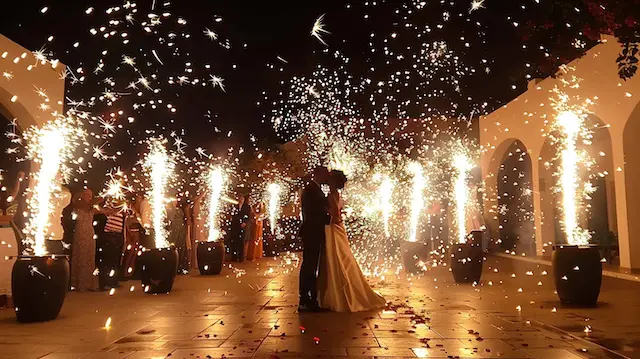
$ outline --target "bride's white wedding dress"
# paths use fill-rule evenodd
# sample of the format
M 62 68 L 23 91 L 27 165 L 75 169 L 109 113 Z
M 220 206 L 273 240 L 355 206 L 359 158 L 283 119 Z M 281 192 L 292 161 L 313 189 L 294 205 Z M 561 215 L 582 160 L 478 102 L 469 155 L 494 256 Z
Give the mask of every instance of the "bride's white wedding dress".
M 333 190 L 328 196 L 329 212 L 332 218 L 332 224 L 325 226 L 326 247 L 320 267 L 318 300 L 321 307 L 338 312 L 359 312 L 382 308 L 386 303 L 385 299 L 373 290 L 362 273 L 360 268 L 351 250 L 345 228 L 342 219 L 342 210 L 343 204 L 338 192 Z

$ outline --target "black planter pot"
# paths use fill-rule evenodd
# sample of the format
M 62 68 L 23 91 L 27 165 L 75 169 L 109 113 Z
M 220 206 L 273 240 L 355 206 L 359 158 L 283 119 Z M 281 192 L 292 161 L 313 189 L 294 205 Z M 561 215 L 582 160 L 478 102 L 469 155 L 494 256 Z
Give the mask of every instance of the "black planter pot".
M 553 248 L 552 260 L 556 290 L 562 304 L 576 305 L 581 306 L 596 306 L 599 295 L 602 279 L 602 266 L 600 252 L 598 246 L 584 246 L 558 245 Z
M 178 251 L 174 248 L 162 248 L 160 249 L 150 249 L 144 252 L 140 258 L 143 264 L 141 274 L 143 287 L 146 293 L 154 294 L 167 293 L 171 291 L 177 274 L 178 264 Z
M 220 274 L 222 269 L 225 255 L 225 247 L 223 242 L 199 242 L 197 249 L 197 257 L 198 267 L 201 275 L 216 275 Z
M 46 257 L 24 256 L 17 257 L 12 270 L 12 292 L 15 313 L 18 321 L 22 323 L 33 322 L 42 322 L 56 319 L 63 305 L 69 286 L 70 266 L 66 256 L 55 255 Z
M 450 250 L 451 260 L 451 268 L 454 278 L 457 283 L 468 283 L 479 282 L 481 277 L 483 265 L 483 252 L 481 244 L 471 242 L 469 243 L 452 245 Z
M 422 272 L 422 268 L 418 263 L 427 259 L 428 249 L 424 243 L 416 242 L 408 242 L 406 241 L 401 243 L 400 248 L 403 265 L 404 269 L 409 273 L 418 274 Z

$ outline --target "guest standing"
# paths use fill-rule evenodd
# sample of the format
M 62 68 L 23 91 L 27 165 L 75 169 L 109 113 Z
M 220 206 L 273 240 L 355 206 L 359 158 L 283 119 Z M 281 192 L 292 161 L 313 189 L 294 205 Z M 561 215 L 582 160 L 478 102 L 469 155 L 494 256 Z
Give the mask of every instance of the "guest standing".
M 96 242 L 94 238 L 93 215 L 94 217 L 93 200 L 93 194 L 91 190 L 85 189 L 80 194 L 74 204 L 73 211 L 75 218 L 75 227 L 72 245 L 71 278 L 71 286 L 77 291 L 97 291 L 99 288 L 99 278 L 94 274 L 96 267 L 95 259 L 96 249 Z
M 133 277 L 136 273 L 136 260 L 139 254 L 141 246 L 141 238 L 145 231 L 141 223 L 138 215 L 139 209 L 136 208 L 136 204 L 132 201 L 128 215 L 125 220 L 125 235 L 124 252 L 121 267 L 121 278 L 127 280 Z
M 125 239 L 125 228 L 126 212 L 112 209 L 112 213 L 106 215 L 106 222 L 104 228 L 104 239 L 105 246 L 103 249 L 103 263 L 100 269 L 101 273 L 104 271 L 105 285 L 112 288 L 119 287 L 118 279 L 122 276 L 121 267 L 122 256 Z
M 246 259 L 251 260 L 259 259 L 263 257 L 263 222 L 265 218 L 264 211 L 264 206 L 262 203 L 258 203 L 255 208 L 255 212 L 253 215 L 254 221 L 251 232 L 251 237 L 247 244 L 247 252 Z
M 180 202 L 176 199 L 169 207 L 167 213 L 167 217 L 170 221 L 169 226 L 168 242 L 175 246 L 178 251 L 178 273 L 183 274 L 188 271 L 188 255 L 186 245 L 187 228 L 185 222 L 185 214 Z
M 249 219 L 251 215 L 251 208 L 246 198 L 249 197 L 241 193 L 238 198 L 238 203 L 232 220 L 231 231 L 231 244 L 232 258 L 238 262 L 243 262 L 245 258 L 245 246 L 246 234 L 250 228 L 247 228 L 249 224 Z
M 71 260 L 71 249 L 73 241 L 76 224 L 74 216 L 74 207 L 79 198 L 77 193 L 72 196 L 70 203 L 63 209 L 61 219 L 61 224 L 63 228 L 63 244 L 64 254 L 69 255 Z

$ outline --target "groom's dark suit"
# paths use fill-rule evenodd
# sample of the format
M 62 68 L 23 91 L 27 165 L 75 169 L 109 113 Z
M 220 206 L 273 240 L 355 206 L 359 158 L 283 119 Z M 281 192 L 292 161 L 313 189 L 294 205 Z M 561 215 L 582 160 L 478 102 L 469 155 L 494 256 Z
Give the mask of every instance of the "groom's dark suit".
M 328 202 L 319 185 L 313 181 L 308 181 L 302 194 L 302 217 L 301 235 L 303 243 L 303 259 L 300 272 L 300 304 L 306 306 L 317 307 L 317 272 L 321 254 L 325 247 L 325 226 L 331 221 L 327 211 Z

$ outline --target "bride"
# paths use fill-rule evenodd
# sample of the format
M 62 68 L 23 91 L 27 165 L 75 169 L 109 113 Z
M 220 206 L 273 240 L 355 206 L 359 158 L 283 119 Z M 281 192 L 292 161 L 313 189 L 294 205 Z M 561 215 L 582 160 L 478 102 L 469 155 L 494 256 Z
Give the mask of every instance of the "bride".
M 357 312 L 383 308 L 386 303 L 385 299 L 371 288 L 362 272 L 351 250 L 342 218 L 343 203 L 339 190 L 343 189 L 347 179 L 343 172 L 334 170 L 330 174 L 329 178 L 330 192 L 328 196 L 329 207 L 328 212 L 331 217 L 331 224 L 325 226 L 326 247 L 320 267 L 319 295 L 319 304 L 323 308 L 338 312 Z

